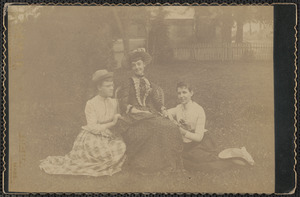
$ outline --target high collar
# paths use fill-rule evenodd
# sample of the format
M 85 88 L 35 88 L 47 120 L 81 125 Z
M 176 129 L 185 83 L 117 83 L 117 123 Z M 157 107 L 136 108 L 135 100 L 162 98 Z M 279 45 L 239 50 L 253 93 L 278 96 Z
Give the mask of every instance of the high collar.
M 192 107 L 193 103 L 193 101 L 191 100 L 186 104 L 181 104 L 183 109 L 186 110 L 190 109 Z
M 106 101 L 110 99 L 110 97 L 104 97 L 99 94 L 98 93 L 98 97 L 100 101 Z

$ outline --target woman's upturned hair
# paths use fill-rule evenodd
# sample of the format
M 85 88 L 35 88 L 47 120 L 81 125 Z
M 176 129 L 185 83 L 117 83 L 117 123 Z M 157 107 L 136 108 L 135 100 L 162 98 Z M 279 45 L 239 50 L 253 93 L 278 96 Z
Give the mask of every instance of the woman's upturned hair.
M 144 51 L 146 50 L 141 48 L 140 49 L 134 50 L 130 52 L 126 55 L 123 58 L 121 63 L 124 68 L 131 69 L 131 64 L 133 61 L 142 60 L 146 66 L 147 65 L 150 64 L 151 60 L 152 62 L 152 58 L 150 54 Z
M 193 89 L 191 85 L 185 82 L 182 81 L 177 83 L 176 90 L 178 90 L 178 88 L 186 88 L 190 91 L 193 91 Z
M 103 79 L 102 79 L 95 82 L 94 82 L 97 88 L 100 88 L 103 84 L 105 82 L 112 82 L 113 81 L 113 77 L 108 77 Z

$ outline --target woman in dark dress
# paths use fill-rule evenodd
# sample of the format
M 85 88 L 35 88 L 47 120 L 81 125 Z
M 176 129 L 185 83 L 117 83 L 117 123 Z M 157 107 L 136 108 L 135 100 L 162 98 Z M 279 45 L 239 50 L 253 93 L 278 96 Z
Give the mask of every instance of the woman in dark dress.
M 127 167 L 143 174 L 150 174 L 160 172 L 170 172 L 182 169 L 182 163 L 180 154 L 183 149 L 183 143 L 180 132 L 178 127 L 167 118 L 167 112 L 164 106 L 163 96 L 163 92 L 161 88 L 148 80 L 144 75 L 145 66 L 149 64 L 151 60 L 151 56 L 143 50 L 130 52 L 123 60 L 123 64 L 132 70 L 133 75 L 122 87 L 118 93 L 122 117 L 118 122 L 116 127 L 116 131 L 121 133 L 127 146 L 126 155 L 127 153 Z

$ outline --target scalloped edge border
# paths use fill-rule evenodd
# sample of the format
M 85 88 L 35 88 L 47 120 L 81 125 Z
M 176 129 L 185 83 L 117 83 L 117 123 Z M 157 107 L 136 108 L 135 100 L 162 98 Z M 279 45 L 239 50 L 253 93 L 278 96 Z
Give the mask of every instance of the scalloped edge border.
M 58 194 L 62 195 L 81 194 L 112 194 L 116 192 L 102 192 L 104 193 L 98 192 L 94 193 L 84 192 L 55 192 L 47 193 L 39 192 L 41 193 L 17 192 L 13 193 L 13 192 L 6 193 L 4 189 L 4 177 L 6 169 L 5 166 L 6 162 L 5 161 L 6 153 L 5 155 L 6 145 L 5 147 L 6 141 L 5 142 L 6 134 L 6 126 L 7 122 L 5 121 L 6 113 L 5 114 L 6 109 L 5 104 L 7 103 L 5 99 L 6 97 L 6 88 L 5 84 L 6 78 L 6 74 L 5 67 L 7 66 L 6 61 L 7 58 L 5 54 L 7 50 L 5 46 L 7 42 L 6 39 L 6 33 L 7 29 L 5 25 L 5 15 L 7 14 L 7 10 L 8 6 L 13 5 L 18 5 L 18 4 L 26 6 L 26 5 L 35 6 L 99 6 L 205 6 L 262 6 L 285 5 L 294 5 L 296 10 L 295 15 L 296 19 L 296 23 L 294 27 L 295 32 L 294 55 L 295 56 L 294 63 L 295 68 L 294 73 L 295 77 L 294 80 L 295 84 L 294 89 L 294 132 L 294 159 L 295 161 L 293 170 L 295 175 L 295 185 L 293 189 L 288 193 L 274 193 L 270 194 L 260 193 L 264 195 L 281 194 L 294 194 L 296 190 L 297 186 L 297 173 L 296 169 L 297 161 L 297 122 L 298 124 L 297 115 L 298 110 L 297 106 L 298 102 L 297 97 L 297 91 L 298 85 L 297 81 L 298 77 L 297 73 L 298 69 L 297 62 L 298 57 L 297 54 L 298 51 L 297 46 L 298 39 L 297 37 L 298 33 L 297 29 L 298 21 L 297 3 L 244 3 L 246 4 L 240 3 L 184 3 L 153 3 L 124 3 L 126 4 L 120 3 L 116 4 L 106 3 L 101 4 L 97 3 L 30 3 L 16 2 L 14 3 L 5 3 L 3 10 L 3 25 L 4 31 L 2 32 L 3 38 L 3 45 L 2 43 L 4 60 L 2 60 L 3 64 L 2 71 L 3 79 L 2 84 L 3 90 L 3 94 L 2 98 L 3 102 L 2 106 L 3 108 L 3 115 L 2 119 L 3 123 L 3 149 L 2 153 L 3 155 L 2 160 L 3 164 L 2 181 L 2 190 L 3 194 L 13 195 L 28 194 L 33 194 L 35 195 L 40 194 L 44 195 L 49 194 Z M 173 192 L 169 193 L 163 193 L 166 194 L 184 194 L 181 192 L 176 193 Z M 222 193 L 225 194 L 237 194 L 244 195 L 246 194 L 234 193 Z M 210 194 L 211 195 L 216 193 L 199 193 L 196 194 Z M 197 193 L 184 193 L 187 194 L 195 194 Z M 137 192 L 131 192 L 134 194 L 138 194 Z M 121 194 L 125 194 L 125 192 Z

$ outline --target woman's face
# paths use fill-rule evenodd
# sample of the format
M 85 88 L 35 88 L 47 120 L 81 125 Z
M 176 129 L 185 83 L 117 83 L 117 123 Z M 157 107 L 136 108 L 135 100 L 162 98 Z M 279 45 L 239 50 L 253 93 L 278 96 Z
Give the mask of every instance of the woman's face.
M 132 72 L 133 71 L 135 75 L 139 76 L 143 76 L 144 74 L 145 65 L 143 61 L 144 60 L 138 60 L 131 63 Z
M 113 81 L 105 81 L 101 84 L 103 85 L 99 85 L 98 88 L 100 95 L 104 97 L 112 97 L 114 92 L 114 85 Z
M 191 97 L 193 96 L 193 91 L 191 91 L 186 87 L 178 87 L 177 92 L 179 101 L 183 104 L 186 104 L 191 101 Z

